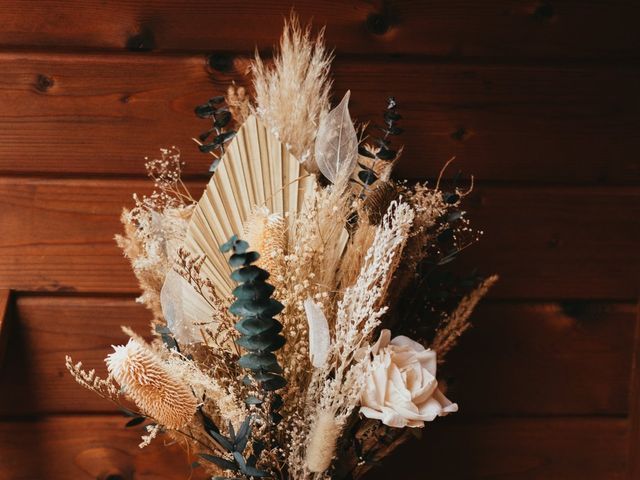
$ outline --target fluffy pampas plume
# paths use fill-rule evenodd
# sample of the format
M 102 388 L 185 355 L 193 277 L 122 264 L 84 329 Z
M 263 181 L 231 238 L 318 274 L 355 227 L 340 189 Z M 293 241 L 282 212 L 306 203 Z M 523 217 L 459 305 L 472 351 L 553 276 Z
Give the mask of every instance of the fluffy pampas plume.
M 155 353 L 138 341 L 132 338 L 125 346 L 114 346 L 114 352 L 105 359 L 109 372 L 126 392 L 133 402 L 147 415 L 169 429 L 178 429 L 188 423 L 196 411 L 197 403 L 189 388 L 177 380 L 165 367 Z
M 280 140 L 287 145 L 293 155 L 310 171 L 316 171 L 312 157 L 316 134 L 320 120 L 328 111 L 330 106 L 329 99 L 331 84 L 329 74 L 332 57 L 326 50 L 322 30 L 314 40 L 309 27 L 302 28 L 296 15 L 292 14 L 284 29 L 280 44 L 279 52 L 275 55 L 272 68 L 267 67 L 257 55 L 253 65 L 253 73 L 257 114 L 272 127 Z
M 321 411 L 318 416 L 311 430 L 306 459 L 308 471 L 316 473 L 322 473 L 328 469 L 335 454 L 336 445 L 337 439 L 341 429 L 333 415 L 327 411 Z

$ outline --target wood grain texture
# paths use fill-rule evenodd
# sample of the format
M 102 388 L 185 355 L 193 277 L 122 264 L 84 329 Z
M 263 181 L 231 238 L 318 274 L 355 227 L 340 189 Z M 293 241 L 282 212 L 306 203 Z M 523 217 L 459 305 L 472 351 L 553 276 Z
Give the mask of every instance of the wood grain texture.
M 336 98 L 349 88 L 352 92 L 351 111 L 358 119 L 378 121 L 387 95 L 396 95 L 403 117 L 405 152 L 395 172 L 403 178 L 435 177 L 446 160 L 457 154 L 458 162 L 452 173 L 459 168 L 483 180 L 561 183 L 597 183 L 632 184 L 640 181 L 640 160 L 629 152 L 640 151 L 640 96 L 637 91 L 640 68 L 509 66 L 474 64 L 427 64 L 395 59 L 355 59 L 338 59 L 334 69 Z M 225 57 L 221 71 L 208 68 L 205 56 L 0 53 L 0 103 L 4 107 L 0 120 L 0 172 L 9 173 L 136 174 L 143 174 L 143 157 L 156 154 L 158 147 L 176 145 L 183 151 L 187 175 L 205 173 L 210 159 L 198 152 L 190 139 L 208 127 L 193 115 L 193 107 L 226 88 L 231 81 L 246 82 L 247 58 Z
M 78 3 L 47 0 L 35 3 L 16 0 L 4 0 L 0 20 L 4 26 L 0 35 L 0 45 L 110 49 L 207 51 L 213 49 L 251 52 L 256 45 L 264 50 L 276 43 L 281 31 L 282 21 L 293 5 L 304 21 L 313 18 L 315 26 L 327 25 L 327 42 L 340 52 L 414 54 L 455 58 L 474 56 L 509 58 L 559 58 L 602 59 L 637 58 L 640 45 L 635 22 L 640 12 L 637 2 L 620 0 L 614 4 L 595 1 L 538 2 L 534 1 L 494 0 L 479 2 L 464 0 L 422 2 L 405 0 L 340 2 L 335 0 L 319 2 L 311 0 L 246 2 L 191 0 L 181 2 L 120 0 L 105 2 L 93 0 Z
M 628 411 L 629 376 L 635 318 L 634 306 L 629 304 L 554 304 L 487 303 L 481 306 L 474 318 L 474 327 L 438 374 L 447 385 L 449 397 L 460 403 L 462 414 L 487 415 L 586 415 L 590 414 L 625 415 Z M 64 367 L 64 356 L 69 353 L 75 361 L 82 361 L 86 368 L 105 372 L 103 360 L 113 344 L 122 344 L 126 338 L 119 327 L 124 324 L 143 334 L 148 332 L 149 313 L 132 299 L 54 297 L 21 297 L 17 303 L 17 328 L 7 360 L 8 367 L 0 378 L 0 385 L 12 385 L 0 397 L 0 415 L 71 412 L 113 412 L 113 406 L 76 384 Z
M 163 447 L 163 440 L 157 441 L 143 450 L 138 449 L 142 428 L 125 429 L 126 418 L 121 416 L 71 416 L 67 417 L 49 417 L 42 419 L 25 419 L 11 422 L 5 421 L 0 422 L 0 478 L 15 480 L 69 479 L 78 480 L 179 480 L 189 478 L 191 461 L 183 450 L 176 445 L 172 447 Z M 191 480 L 198 480 L 204 477 L 196 475 Z
M 425 479 L 423 470 L 426 466 L 433 478 L 480 479 L 619 480 L 625 478 L 626 460 L 624 446 L 627 439 L 627 422 L 621 419 L 555 419 L 498 419 L 464 423 L 441 419 L 428 426 L 423 442 L 413 442 L 400 449 L 381 470 L 374 470 L 368 478 L 375 479 L 398 478 L 405 480 Z M 124 418 L 109 416 L 55 416 L 37 420 L 0 422 L 0 478 L 15 480 L 53 479 L 104 480 L 115 478 L 126 480 L 171 480 L 189 478 L 189 463 L 184 452 L 174 448 L 167 450 L 161 446 L 161 440 L 143 450 L 138 450 L 139 432 L 123 428 Z M 194 480 L 201 478 L 196 472 Z
M 629 462 L 629 479 L 635 479 L 640 477 L 640 302 L 637 306 L 637 315 L 636 328 L 634 338 L 634 351 L 632 356 L 632 360 L 630 382 L 630 410 L 629 414 L 630 420 Z
M 4 359 L 6 355 L 6 351 L 9 340 L 10 328 L 12 317 L 10 310 L 10 290 L 6 289 L 2 289 L 0 292 L 0 372 L 2 371 Z
M 454 422 L 451 417 L 431 423 L 424 432 L 424 440 L 407 444 L 387 459 L 381 468 L 372 472 L 371 480 L 394 478 L 405 480 L 421 480 L 425 478 L 450 479 L 586 480 L 626 480 L 626 454 L 619 448 L 624 448 L 628 439 L 627 423 L 624 419 L 566 418 L 481 420 L 473 422 Z
M 567 188 L 478 186 L 467 203 L 474 226 L 487 232 L 479 243 L 461 255 L 461 268 L 468 270 L 480 266 L 485 274 L 497 272 L 502 278 L 491 295 L 495 298 L 577 298 L 634 300 L 638 293 L 637 273 L 640 262 L 638 219 L 640 215 L 640 190 L 636 188 Z M 13 288 L 26 291 L 60 291 L 136 293 L 137 286 L 130 268 L 113 241 L 114 235 L 120 232 L 119 213 L 123 207 L 132 205 L 132 194 L 149 192 L 150 182 L 141 180 L 108 180 L 0 178 L 0 222 L 4 229 L 0 244 L 0 288 Z M 191 184 L 194 197 L 198 198 L 205 182 Z

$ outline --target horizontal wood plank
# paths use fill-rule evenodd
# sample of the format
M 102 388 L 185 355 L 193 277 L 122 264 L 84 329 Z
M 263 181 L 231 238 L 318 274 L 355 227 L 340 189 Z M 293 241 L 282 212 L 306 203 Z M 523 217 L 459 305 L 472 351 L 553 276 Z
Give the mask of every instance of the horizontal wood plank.
M 15 480 L 33 480 L 37 479 L 60 480 L 135 480 L 167 480 L 186 479 L 199 480 L 205 477 L 194 470 L 194 476 L 189 477 L 191 460 L 186 452 L 176 445 L 165 447 L 161 438 L 142 450 L 138 447 L 143 432 L 141 428 L 125 428 L 126 418 L 121 416 L 72 416 L 14 421 L 0 421 L 0 478 Z
M 640 161 L 628 152 L 640 151 L 640 97 L 637 93 L 640 68 L 513 66 L 414 63 L 403 59 L 371 60 L 360 58 L 338 60 L 335 65 L 335 99 L 351 88 L 351 113 L 360 120 L 378 122 L 387 95 L 395 95 L 399 101 L 405 132 L 399 139 L 407 146 L 396 173 L 405 178 L 435 177 L 446 160 L 455 154 L 458 158 L 457 167 L 479 179 L 528 182 L 636 184 L 640 178 Z M 216 71 L 208 67 L 205 56 L 57 54 L 0 53 L 0 103 L 4 107 L 0 119 L 0 173 L 58 173 L 107 175 L 143 174 L 144 156 L 156 154 L 158 148 L 175 145 L 182 150 L 189 175 L 205 173 L 210 159 L 199 153 L 190 138 L 207 129 L 207 122 L 194 118 L 193 107 L 225 89 L 232 80 L 246 83 L 247 58 L 228 57 Z
M 367 54 L 375 53 L 414 54 L 455 58 L 473 56 L 508 58 L 575 58 L 586 59 L 637 58 L 640 45 L 635 22 L 640 12 L 637 3 L 629 0 L 617 2 L 613 5 L 593 0 L 587 1 L 548 2 L 501 0 L 474 2 L 460 0 L 421 2 L 404 0 L 391 2 L 377 0 L 352 2 L 299 0 L 294 7 L 305 22 L 312 18 L 316 26 L 327 25 L 327 41 L 340 52 Z M 78 3 L 47 0 L 34 4 L 17 0 L 4 0 L 0 20 L 4 27 L 0 33 L 0 46 L 26 46 L 181 51 L 207 51 L 218 49 L 251 52 L 256 45 L 262 49 L 269 49 L 280 36 L 283 17 L 288 15 L 292 2 L 274 1 L 246 2 L 191 0 L 179 2 L 118 0 L 107 2 L 91 0 Z
M 492 294 L 496 298 L 547 298 L 636 299 L 638 292 L 638 268 L 640 261 L 638 220 L 640 216 L 640 189 L 628 187 L 613 189 L 604 188 L 486 187 L 478 186 L 467 202 L 474 225 L 486 232 L 480 243 L 462 253 L 460 266 L 467 269 L 478 268 L 485 273 L 498 273 L 502 278 Z M 131 194 L 149 192 L 150 182 L 141 180 L 66 180 L 19 178 L 0 178 L 0 224 L 4 226 L 0 242 L 0 288 L 23 290 L 136 293 L 137 286 L 129 265 L 113 241 L 113 235 L 122 231 L 118 216 L 123 207 L 132 205 Z M 205 182 L 192 184 L 192 195 L 197 198 Z
M 13 313 L 11 310 L 11 292 L 7 289 L 2 289 L 0 292 L 0 371 L 2 370 L 4 358 L 6 354 L 6 351 L 9 340 L 10 330 L 10 326 L 12 322 Z
M 627 421 L 620 419 L 499 419 L 465 423 L 440 419 L 426 427 L 424 441 L 407 444 L 385 462 L 385 466 L 366 477 L 371 479 L 400 478 L 408 480 L 418 480 L 426 477 L 477 479 L 493 478 L 526 480 L 535 479 L 564 480 L 620 480 L 625 478 L 626 459 L 624 446 L 627 439 Z M 160 440 L 143 450 L 138 449 L 139 432 L 123 429 L 124 419 L 110 416 L 62 416 L 30 421 L 0 422 L 0 477 L 15 480 L 29 480 L 44 478 L 51 480 L 104 480 L 111 478 L 150 480 L 171 480 L 188 477 L 189 469 L 186 454 L 174 447 L 166 451 Z M 193 480 L 201 478 L 196 470 Z
M 586 415 L 590 414 L 623 415 L 627 414 L 635 312 L 633 304 L 586 304 L 572 309 L 565 304 L 506 304 L 489 302 L 481 306 L 474 318 L 474 326 L 440 371 L 441 380 L 447 384 L 450 397 L 460 403 L 462 414 L 533 415 Z M 112 412 L 113 406 L 76 384 L 64 367 L 64 356 L 69 353 L 75 361 L 82 361 L 88 369 L 105 372 L 104 358 L 114 344 L 122 344 L 126 339 L 119 327 L 126 324 L 143 334 L 148 332 L 149 313 L 131 299 L 52 297 L 19 297 L 17 304 L 17 324 L 0 384 L 9 386 L 0 397 L 0 415 L 64 412 Z
M 480 305 L 472 318 L 473 326 L 460 340 L 459 344 L 451 353 L 441 370 L 442 377 L 448 387 L 448 395 L 459 403 L 462 414 L 529 415 L 535 414 L 560 415 L 626 415 L 629 410 L 629 384 L 637 306 L 633 304 L 609 304 L 585 302 L 570 302 L 535 304 L 493 303 L 487 302 Z
M 455 422 L 450 418 L 439 419 L 425 428 L 423 440 L 403 446 L 383 463 L 381 469 L 372 471 L 371 480 L 394 478 L 406 480 L 420 480 L 426 478 L 450 479 L 577 480 L 627 480 L 626 468 L 627 460 L 624 449 L 628 438 L 628 429 L 626 420 L 577 418 L 572 419 L 554 418 L 486 420 L 474 422 Z

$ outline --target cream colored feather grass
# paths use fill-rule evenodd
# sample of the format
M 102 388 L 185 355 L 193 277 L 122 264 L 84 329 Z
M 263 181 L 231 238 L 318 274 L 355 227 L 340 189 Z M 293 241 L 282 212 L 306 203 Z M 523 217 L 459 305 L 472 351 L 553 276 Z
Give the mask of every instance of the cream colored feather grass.
M 211 280 L 220 298 L 227 298 L 235 285 L 229 276 L 231 272 L 225 257 L 219 250 L 219 246 L 235 234 L 241 235 L 247 220 L 257 208 L 266 207 L 270 213 L 280 215 L 287 220 L 301 209 L 307 195 L 314 190 L 315 177 L 308 175 L 298 161 L 257 117 L 249 116 L 227 149 L 217 170 L 211 179 L 193 214 L 185 240 L 185 248 L 194 255 L 207 257 L 202 266 L 202 275 Z M 288 235 L 292 235 L 290 227 Z

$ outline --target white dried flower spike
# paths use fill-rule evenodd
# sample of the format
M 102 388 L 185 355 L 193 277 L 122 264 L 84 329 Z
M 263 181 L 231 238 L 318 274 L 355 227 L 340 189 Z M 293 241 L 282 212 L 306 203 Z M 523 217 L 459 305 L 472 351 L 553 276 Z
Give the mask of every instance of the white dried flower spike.
M 145 414 L 170 429 L 179 429 L 190 421 L 197 409 L 197 402 L 188 386 L 182 383 L 171 374 L 157 355 L 144 345 L 134 339 L 130 339 L 126 346 L 113 346 L 114 350 L 105 360 L 109 371 L 131 399 L 141 410 Z
M 432 421 L 438 416 L 443 416 L 458 410 L 457 404 L 450 402 L 438 388 L 436 377 L 436 352 L 404 336 L 399 336 L 391 340 L 391 331 L 384 329 L 381 333 L 380 338 L 372 348 L 373 358 L 369 360 L 369 374 L 364 392 L 361 399 L 361 412 L 365 417 L 380 420 L 386 425 L 399 428 L 406 427 L 423 427 L 425 421 Z

